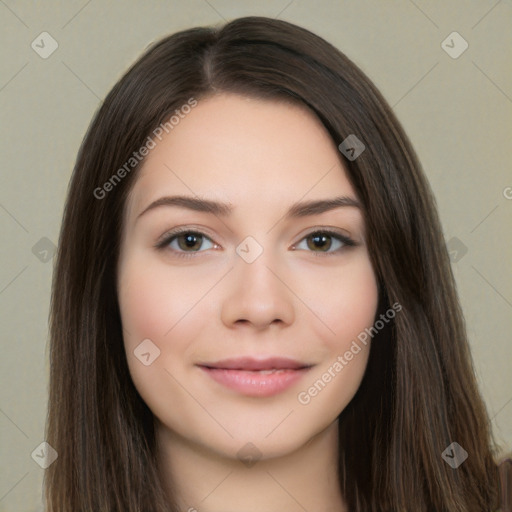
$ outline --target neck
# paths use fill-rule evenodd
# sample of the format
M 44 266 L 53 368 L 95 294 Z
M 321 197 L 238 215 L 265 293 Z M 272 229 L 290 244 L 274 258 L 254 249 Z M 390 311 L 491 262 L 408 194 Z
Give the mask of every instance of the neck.
M 246 512 L 262 512 L 279 509 L 289 512 L 347 512 L 339 489 L 338 470 L 338 422 L 336 421 L 297 450 L 279 457 L 242 462 L 238 459 L 223 457 L 202 446 L 196 445 L 172 432 L 160 423 L 156 423 L 159 461 L 167 492 L 177 501 L 180 510 L 191 512 L 239 512 L 241 507 Z

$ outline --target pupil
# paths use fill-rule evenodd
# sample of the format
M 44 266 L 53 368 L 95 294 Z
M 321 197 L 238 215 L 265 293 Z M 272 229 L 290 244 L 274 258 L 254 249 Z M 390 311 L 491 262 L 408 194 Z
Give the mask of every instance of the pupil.
M 324 251 L 328 250 L 330 247 L 330 243 L 328 243 L 326 247 L 325 245 L 322 248 L 322 244 L 327 244 L 326 243 L 328 238 L 330 238 L 329 236 L 321 235 L 314 235 L 312 238 L 314 246 L 314 248 L 320 249 Z
M 181 249 L 186 248 L 191 249 L 195 247 L 198 243 L 199 241 L 199 245 L 200 247 L 201 239 L 203 237 L 193 234 L 185 234 L 181 240 L 184 240 L 184 248 L 182 245 Z

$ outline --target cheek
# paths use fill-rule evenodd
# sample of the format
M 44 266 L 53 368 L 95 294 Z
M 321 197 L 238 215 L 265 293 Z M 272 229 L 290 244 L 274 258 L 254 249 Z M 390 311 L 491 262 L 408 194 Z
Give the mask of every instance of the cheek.
M 220 277 L 209 269 L 186 272 L 130 255 L 124 262 L 121 268 L 118 292 L 125 348 L 131 378 L 139 394 L 165 431 L 169 430 L 200 444 L 208 444 L 212 437 L 215 441 L 215 449 L 226 443 L 224 431 L 212 418 L 201 404 L 208 403 L 208 409 L 215 409 L 215 416 L 221 417 L 221 413 L 207 398 L 208 390 L 197 386 L 194 380 L 194 352 L 197 341 L 205 338 L 205 333 L 218 313 L 219 302 L 212 291 Z M 144 365 L 135 355 L 141 340 L 150 339 L 156 345 L 159 354 L 150 365 Z M 226 418 L 222 417 L 222 425 L 229 425 L 229 418 L 234 416 L 227 411 Z M 213 429 L 213 434 L 209 434 L 209 428 Z
M 192 282 L 183 279 L 183 273 L 164 271 L 160 264 L 150 264 L 142 259 L 135 256 L 125 263 L 122 269 L 119 290 L 119 301 L 127 349 L 133 348 L 145 338 L 158 340 L 160 344 L 173 337 L 173 345 L 183 338 L 175 334 L 188 320 L 188 315 L 199 306 L 203 306 L 201 299 L 208 289 L 209 281 L 197 279 Z
M 334 345 L 340 351 L 345 351 L 361 332 L 373 325 L 378 305 L 378 286 L 369 260 L 362 260 L 358 266 L 351 269 L 343 279 L 331 293 L 337 293 L 338 299 L 329 303 L 332 304 L 337 303 L 337 309 L 331 309 L 331 320 L 334 326 L 333 330 L 337 333 Z
M 350 346 L 352 341 L 362 332 L 373 325 L 378 304 L 378 287 L 374 272 L 369 259 L 365 253 L 359 253 L 344 266 L 340 266 L 335 272 L 335 276 L 332 268 L 315 268 L 301 272 L 302 276 L 298 282 L 297 295 L 306 298 L 304 302 L 311 306 L 311 310 L 319 321 L 311 321 L 309 325 L 318 340 L 322 340 L 323 344 L 332 353 L 344 353 Z
M 120 271 L 118 293 L 125 349 L 130 373 L 133 381 L 141 396 L 151 409 L 158 411 L 162 406 L 159 402 L 163 397 L 164 390 L 179 400 L 181 391 L 173 376 L 180 380 L 183 373 L 183 366 L 187 363 L 189 350 L 194 340 L 199 338 L 203 326 L 198 319 L 212 317 L 214 304 L 208 300 L 207 292 L 215 282 L 215 277 L 199 274 L 193 282 L 183 278 L 183 272 L 164 270 L 160 264 L 154 262 L 150 264 L 135 252 L 123 261 Z
M 301 407 L 306 422 L 316 417 L 325 426 L 332 422 L 347 405 L 356 393 L 363 378 L 369 356 L 371 337 L 367 336 L 365 329 L 373 327 L 378 305 L 378 285 L 369 258 L 365 257 L 353 261 L 345 268 L 340 268 L 337 279 L 332 279 L 332 273 L 323 277 L 317 272 L 316 281 L 317 285 L 321 286 L 322 294 L 316 286 L 316 295 L 309 295 L 311 303 L 322 304 L 316 312 L 323 324 L 316 329 L 316 337 L 322 340 L 325 352 L 322 364 L 314 369 L 297 396 L 297 400 Z

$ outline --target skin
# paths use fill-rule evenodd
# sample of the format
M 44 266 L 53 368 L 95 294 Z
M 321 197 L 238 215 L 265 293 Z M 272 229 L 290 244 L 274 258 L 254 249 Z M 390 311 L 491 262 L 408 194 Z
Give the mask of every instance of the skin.
M 363 215 L 358 207 L 346 206 L 303 217 L 285 218 L 286 211 L 295 202 L 346 196 L 358 200 L 343 168 L 343 158 L 320 121 L 305 107 L 229 94 L 222 94 L 204 99 L 147 155 L 125 207 L 118 277 L 118 294 L 128 363 L 133 382 L 154 415 L 161 468 L 169 493 L 176 495 L 181 510 L 208 512 L 252 512 L 267 510 L 347 511 L 336 475 L 338 416 L 358 390 L 366 367 L 370 344 L 362 348 L 307 404 L 300 403 L 297 395 L 311 387 L 349 348 L 360 332 L 374 324 L 378 299 L 377 284 L 366 247 Z M 244 396 L 212 380 L 196 363 L 247 355 L 288 357 L 314 365 L 297 383 L 273 397 Z M 178 194 L 226 202 L 234 208 L 226 217 L 175 206 L 158 206 L 139 216 L 155 199 Z M 205 236 L 193 252 L 176 238 L 161 250 L 154 247 L 160 238 L 178 225 L 203 232 Z M 310 235 L 328 227 L 356 241 L 356 247 L 344 246 L 333 237 L 315 246 Z M 161 353 L 150 365 L 143 365 L 133 352 L 144 339 L 150 339 Z M 262 254 L 249 264 L 235 250 L 250 235 L 263 249 Z M 249 466 L 236 453 L 249 442 L 257 462 Z M 193 255 L 180 259 L 178 252 Z

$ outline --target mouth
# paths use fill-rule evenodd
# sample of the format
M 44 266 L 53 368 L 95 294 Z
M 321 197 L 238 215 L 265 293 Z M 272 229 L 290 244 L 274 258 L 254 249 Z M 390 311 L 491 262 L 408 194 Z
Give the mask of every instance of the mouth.
M 246 358 L 228 359 L 212 363 L 204 363 L 196 365 L 216 382 L 240 394 L 256 397 L 266 397 L 279 394 L 298 382 L 310 369 L 313 365 L 300 362 L 292 359 L 279 357 L 275 358 L 260 359 Z

